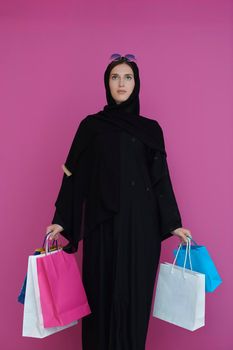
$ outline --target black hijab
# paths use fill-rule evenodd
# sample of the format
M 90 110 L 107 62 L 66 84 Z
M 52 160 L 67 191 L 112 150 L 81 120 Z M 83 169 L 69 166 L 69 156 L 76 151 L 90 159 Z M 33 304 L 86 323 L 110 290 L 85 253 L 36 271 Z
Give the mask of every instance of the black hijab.
M 155 150 L 158 150 L 166 155 L 166 154 L 162 130 L 158 122 L 140 115 L 140 103 L 139 99 L 140 85 L 139 69 L 136 63 L 132 61 L 127 61 L 124 57 L 117 61 L 111 62 L 107 67 L 104 74 L 104 82 L 106 93 L 107 105 L 105 105 L 103 110 L 97 113 L 98 118 L 106 122 L 114 124 L 120 128 L 122 128 L 137 137 L 149 147 Z M 131 94 L 127 100 L 117 104 L 111 94 L 109 83 L 111 71 L 117 64 L 127 63 L 132 68 L 134 75 L 135 85 Z
M 119 211 L 120 159 L 119 131 L 124 130 L 140 139 L 146 146 L 148 161 L 148 169 L 153 187 L 167 171 L 166 162 L 166 154 L 162 129 L 157 121 L 141 116 L 139 99 L 140 83 L 139 72 L 136 62 L 127 62 L 124 58 L 119 61 L 113 61 L 107 67 L 104 74 L 104 81 L 106 92 L 107 103 L 102 110 L 97 113 L 86 116 L 80 123 L 69 151 L 65 165 L 72 174 L 70 177 L 64 174 L 61 187 L 55 204 L 56 210 L 52 223 L 61 224 L 65 230 L 60 233 L 70 241 L 65 250 L 70 253 L 78 250 L 78 243 L 81 239 L 90 237 L 96 225 L 106 220 Z M 135 83 L 134 90 L 126 101 L 117 104 L 111 94 L 109 83 L 110 72 L 117 64 L 126 63 L 133 69 Z M 153 158 L 157 159 L 155 169 Z
M 139 70 L 137 64 L 134 62 L 127 61 L 127 60 L 123 58 L 117 61 L 112 61 L 107 67 L 104 74 L 104 82 L 106 93 L 107 104 L 104 108 L 104 112 L 109 113 L 108 115 L 115 115 L 120 113 L 125 114 L 129 114 L 133 117 L 138 117 L 140 112 L 140 104 L 139 100 L 140 84 Z M 133 71 L 134 75 L 135 86 L 133 91 L 127 100 L 119 104 L 116 103 L 111 94 L 109 83 L 110 75 L 111 72 L 114 67 L 122 63 L 126 63 L 130 66 Z

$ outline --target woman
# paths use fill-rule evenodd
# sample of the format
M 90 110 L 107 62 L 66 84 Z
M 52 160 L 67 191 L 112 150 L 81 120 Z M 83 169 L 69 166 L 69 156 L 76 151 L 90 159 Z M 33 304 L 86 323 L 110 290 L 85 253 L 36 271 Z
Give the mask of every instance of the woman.
M 70 242 L 63 248 L 69 253 L 77 252 L 79 240 L 83 239 L 83 268 L 82 272 L 83 282 L 92 313 L 82 319 L 82 338 L 83 350 L 144 350 L 145 346 L 151 307 L 154 284 L 159 261 L 162 241 L 173 235 L 178 236 L 181 241 L 186 243 L 191 230 L 183 228 L 169 173 L 162 129 L 157 121 L 139 115 L 139 94 L 140 86 L 139 71 L 133 55 L 122 56 L 115 54 L 105 71 L 104 80 L 107 100 L 107 104 L 102 111 L 88 116 L 81 121 L 73 141 L 66 161 L 63 167 L 64 172 L 62 184 L 56 203 L 56 209 L 52 224 L 47 227 L 46 233 L 51 232 L 51 239 L 57 239 L 60 233 Z

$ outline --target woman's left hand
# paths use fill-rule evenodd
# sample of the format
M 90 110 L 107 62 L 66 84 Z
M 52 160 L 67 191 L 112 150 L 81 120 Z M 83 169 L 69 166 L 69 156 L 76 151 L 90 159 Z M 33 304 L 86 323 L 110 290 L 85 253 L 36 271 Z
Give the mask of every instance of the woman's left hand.
M 184 241 L 184 243 L 188 243 L 188 241 L 187 236 L 191 238 L 192 238 L 191 233 L 191 231 L 182 227 L 176 229 L 170 232 L 173 233 L 171 234 L 178 236 L 183 244 Z

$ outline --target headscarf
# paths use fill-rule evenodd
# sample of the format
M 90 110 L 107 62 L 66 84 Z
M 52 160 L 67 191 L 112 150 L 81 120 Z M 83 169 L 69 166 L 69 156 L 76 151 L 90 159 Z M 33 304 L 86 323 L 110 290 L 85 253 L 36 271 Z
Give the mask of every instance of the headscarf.
M 166 156 L 163 134 L 162 129 L 157 121 L 140 115 L 140 103 L 139 99 L 140 85 L 139 69 L 136 62 L 124 60 L 124 57 L 118 61 L 113 61 L 108 64 L 104 74 L 104 84 L 105 86 L 107 103 L 102 110 L 97 113 L 96 116 L 103 121 L 107 122 L 109 124 L 111 123 L 118 127 L 127 131 L 137 137 L 149 147 L 154 150 L 158 150 Z M 133 69 L 135 85 L 131 94 L 128 99 L 118 104 L 116 102 L 112 97 L 109 84 L 110 74 L 113 68 L 117 65 L 122 63 L 126 63 Z
M 132 61 L 127 61 L 123 58 L 118 61 L 112 61 L 107 67 L 104 74 L 104 82 L 106 94 L 107 105 L 104 106 L 104 112 L 109 112 L 109 114 L 117 114 L 121 113 L 121 114 L 125 113 L 130 114 L 133 118 L 133 116 L 138 117 L 140 113 L 140 104 L 139 100 L 140 84 L 139 70 L 137 64 Z M 113 98 L 110 89 L 109 81 L 111 72 L 114 67 L 123 63 L 125 63 L 129 65 L 133 71 L 135 84 L 134 88 L 131 94 L 128 99 L 118 104 L 116 102 Z

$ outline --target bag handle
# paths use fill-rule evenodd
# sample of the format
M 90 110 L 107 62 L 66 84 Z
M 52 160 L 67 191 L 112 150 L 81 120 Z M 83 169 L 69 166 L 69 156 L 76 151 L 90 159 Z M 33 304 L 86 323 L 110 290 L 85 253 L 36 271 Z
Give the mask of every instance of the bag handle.
M 194 244 L 194 245 L 198 246 L 198 245 L 193 239 L 191 236 L 187 236 L 187 238 L 189 238 Z M 183 244 L 184 244 L 184 242 L 180 243 Z
M 187 237 L 188 239 L 186 246 L 185 256 L 184 265 L 182 270 L 183 274 L 183 277 L 186 278 L 184 273 L 186 268 L 187 255 L 188 253 L 189 259 L 191 270 L 193 270 L 192 267 L 191 256 L 190 252 L 191 242 L 191 238 L 189 237 Z M 178 249 L 172 265 L 171 272 L 172 274 L 174 271 L 174 266 L 177 259 L 178 255 L 180 251 L 180 249 L 183 243 L 181 242 Z
M 45 244 L 45 255 L 46 255 L 50 252 L 52 251 L 50 251 L 49 240 L 50 234 L 53 232 L 51 231 L 47 234 L 46 235 L 44 240 Z M 58 240 L 56 240 L 54 239 L 52 243 L 52 245 L 55 240 L 56 242 L 56 247 L 58 251 L 60 248 L 58 248 Z
M 54 231 L 51 231 L 49 232 L 45 235 L 44 240 L 42 246 L 42 248 L 45 248 L 46 237 L 51 233 Z M 58 250 L 58 240 L 54 239 L 52 242 L 52 244 L 53 246 L 55 241 L 56 247 Z

